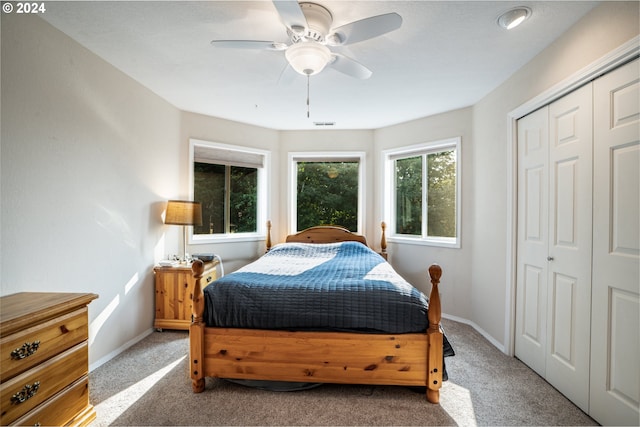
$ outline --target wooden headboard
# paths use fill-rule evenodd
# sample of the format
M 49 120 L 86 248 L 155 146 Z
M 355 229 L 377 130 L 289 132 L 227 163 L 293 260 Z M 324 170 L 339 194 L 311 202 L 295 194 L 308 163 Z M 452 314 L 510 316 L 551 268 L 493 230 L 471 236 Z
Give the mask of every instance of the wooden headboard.
M 286 236 L 286 242 L 317 243 L 331 243 L 345 241 L 356 241 L 368 246 L 365 236 L 353 233 L 344 227 L 336 226 L 315 226 L 294 234 Z M 387 246 L 386 237 L 386 224 L 382 221 L 381 226 L 382 233 L 381 240 L 381 254 L 386 260 L 387 256 L 386 250 Z M 271 221 L 267 221 L 267 232 L 266 249 L 268 253 L 272 246 L 271 237 Z
M 354 241 L 359 242 L 367 246 L 367 242 L 364 236 L 350 232 L 348 229 L 336 226 L 314 226 L 295 234 L 287 235 L 286 242 L 309 243 L 314 243 L 318 244 L 327 243 L 332 243 L 346 241 Z

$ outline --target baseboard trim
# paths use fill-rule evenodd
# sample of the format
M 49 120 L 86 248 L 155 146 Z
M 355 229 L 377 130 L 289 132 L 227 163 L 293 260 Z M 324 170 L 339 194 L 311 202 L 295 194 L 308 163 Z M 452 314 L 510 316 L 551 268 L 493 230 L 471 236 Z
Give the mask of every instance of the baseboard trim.
M 154 330 L 153 328 L 149 328 L 141 334 L 128 341 L 121 346 L 94 362 L 89 365 L 89 372 L 93 371 L 102 365 L 115 357 L 151 334 Z
M 505 350 L 505 347 L 489 334 L 477 325 L 475 322 L 459 317 L 442 313 L 442 318 L 454 321 L 465 324 L 470 326 L 480 334 L 499 350 L 503 353 L 508 354 Z

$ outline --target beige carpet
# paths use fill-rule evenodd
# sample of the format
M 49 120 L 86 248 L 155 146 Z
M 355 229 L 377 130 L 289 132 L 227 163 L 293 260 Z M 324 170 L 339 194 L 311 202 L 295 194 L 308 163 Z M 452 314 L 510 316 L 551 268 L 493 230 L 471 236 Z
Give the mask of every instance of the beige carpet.
M 453 321 L 443 320 L 445 330 L 457 354 L 447 359 L 448 381 L 443 384 L 440 406 L 429 404 L 423 393 L 403 387 L 377 386 L 324 385 L 310 390 L 294 392 L 274 392 L 259 390 L 219 380 L 207 379 L 205 392 L 192 394 L 187 364 L 188 336 L 186 332 L 170 331 L 154 333 L 90 374 L 90 398 L 97 410 L 97 418 L 92 426 L 121 425 L 459 425 L 463 426 L 486 425 L 598 425 L 519 360 L 504 355 L 470 327 Z

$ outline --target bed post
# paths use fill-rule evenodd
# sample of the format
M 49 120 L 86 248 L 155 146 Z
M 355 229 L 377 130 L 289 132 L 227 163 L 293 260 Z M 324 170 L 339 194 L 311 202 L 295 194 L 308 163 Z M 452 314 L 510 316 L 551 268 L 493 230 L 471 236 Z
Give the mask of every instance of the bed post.
M 268 220 L 266 226 L 267 224 L 267 228 L 266 247 L 266 252 L 269 252 L 271 248 L 272 244 L 271 237 L 271 229 L 272 225 L 270 220 Z
M 205 324 L 203 320 L 204 304 L 204 297 L 201 282 L 204 270 L 204 263 L 200 260 L 193 260 L 192 268 L 195 284 L 191 294 L 192 304 L 192 321 L 189 329 L 190 351 L 190 374 L 192 381 L 193 393 L 199 393 L 203 391 L 205 387 L 204 370 L 204 332 Z
M 431 279 L 432 287 L 429 299 L 428 317 L 429 323 L 429 327 L 427 331 L 428 338 L 427 379 L 427 400 L 432 403 L 439 403 L 439 389 L 441 388 L 443 367 L 443 335 L 440 328 L 441 314 L 441 305 L 438 286 L 442 273 L 441 267 L 436 264 L 432 264 L 429 268 L 429 274 Z
M 387 250 L 386 231 L 385 233 L 386 228 L 386 224 L 383 220 L 381 223 L 382 234 L 381 235 L 381 243 L 380 241 L 381 247 L 381 254 L 386 261 L 387 257 Z

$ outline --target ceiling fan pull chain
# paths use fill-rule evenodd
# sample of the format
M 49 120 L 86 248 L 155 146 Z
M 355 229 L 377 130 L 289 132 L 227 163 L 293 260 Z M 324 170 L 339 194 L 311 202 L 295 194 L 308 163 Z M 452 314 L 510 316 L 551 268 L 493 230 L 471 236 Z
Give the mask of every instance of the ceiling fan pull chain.
M 309 119 L 310 115 L 310 97 L 309 92 L 310 80 L 310 76 L 311 75 L 307 74 L 307 116 Z

